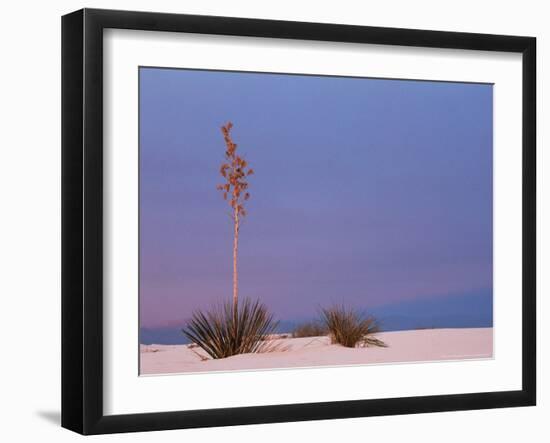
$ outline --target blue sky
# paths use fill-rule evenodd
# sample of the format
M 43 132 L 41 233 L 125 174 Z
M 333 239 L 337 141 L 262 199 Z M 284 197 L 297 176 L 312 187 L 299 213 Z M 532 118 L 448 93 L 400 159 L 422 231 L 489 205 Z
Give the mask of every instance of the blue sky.
M 234 141 L 256 172 L 250 179 L 249 213 L 241 229 L 239 259 L 240 297 L 261 298 L 281 320 L 312 317 L 320 305 L 338 303 L 365 308 L 436 298 L 441 300 L 478 291 L 492 292 L 492 85 L 457 83 L 140 68 L 140 315 L 142 327 L 178 326 L 192 311 L 231 297 L 232 261 L 232 226 L 227 205 L 216 190 L 224 149 L 220 126 L 232 120 Z

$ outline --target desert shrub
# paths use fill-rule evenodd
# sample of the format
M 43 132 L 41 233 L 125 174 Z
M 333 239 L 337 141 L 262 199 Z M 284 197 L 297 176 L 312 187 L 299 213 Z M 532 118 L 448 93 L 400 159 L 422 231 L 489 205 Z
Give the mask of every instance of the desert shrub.
M 309 321 L 311 322 L 302 323 L 295 327 L 292 333 L 292 337 L 295 338 L 309 337 L 324 336 L 328 334 L 328 330 L 324 324 L 318 321 Z
M 364 315 L 354 309 L 348 309 L 343 306 L 335 306 L 328 308 L 321 308 L 322 319 L 329 333 L 332 343 L 337 343 L 343 346 L 353 348 L 357 346 L 377 346 L 386 347 L 385 343 L 374 336 L 380 329 L 377 321 L 374 317 Z
M 223 358 L 239 354 L 265 352 L 271 350 L 270 340 L 266 340 L 266 337 L 274 333 L 278 324 L 268 310 L 265 305 L 259 302 L 246 299 L 239 303 L 236 315 L 232 303 L 228 302 L 205 312 L 199 310 L 195 312 L 182 330 L 183 334 L 193 343 L 200 347 L 214 359 Z

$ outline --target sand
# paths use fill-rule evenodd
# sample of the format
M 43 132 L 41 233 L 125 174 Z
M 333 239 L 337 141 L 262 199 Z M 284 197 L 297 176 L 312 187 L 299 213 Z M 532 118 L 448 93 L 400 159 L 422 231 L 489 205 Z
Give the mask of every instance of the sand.
M 211 359 L 199 348 L 187 345 L 140 345 L 140 371 L 141 375 L 263 369 L 372 364 L 398 362 L 412 362 L 492 358 L 493 350 L 493 328 L 462 328 L 460 329 L 429 329 L 378 333 L 377 337 L 385 342 L 389 347 L 346 348 L 336 344 L 331 344 L 329 337 L 285 338 L 276 337 L 272 341 L 279 346 L 279 350 L 267 353 L 244 354 L 221 359 Z

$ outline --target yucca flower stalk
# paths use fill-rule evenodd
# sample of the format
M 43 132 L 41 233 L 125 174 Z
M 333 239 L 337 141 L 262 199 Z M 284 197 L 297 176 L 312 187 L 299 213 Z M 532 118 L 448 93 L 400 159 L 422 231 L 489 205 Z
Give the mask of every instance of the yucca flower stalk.
M 249 166 L 247 161 L 237 154 L 237 144 L 233 142 L 230 132 L 233 126 L 232 122 L 229 122 L 221 128 L 226 147 L 225 156 L 225 160 L 220 167 L 220 173 L 225 180 L 224 183 L 217 185 L 217 189 L 222 192 L 224 200 L 228 201 L 232 211 L 232 218 L 234 231 L 233 246 L 233 314 L 236 321 L 238 312 L 238 247 L 239 233 L 241 221 L 247 214 L 244 204 L 250 197 L 248 190 L 249 185 L 246 178 L 255 172 Z

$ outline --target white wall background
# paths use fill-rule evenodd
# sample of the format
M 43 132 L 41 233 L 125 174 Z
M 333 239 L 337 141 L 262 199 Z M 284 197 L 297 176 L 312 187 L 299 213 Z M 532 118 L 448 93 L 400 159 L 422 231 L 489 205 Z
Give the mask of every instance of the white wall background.
M 550 235 L 540 229 L 550 222 L 550 178 L 550 157 L 542 149 L 550 118 L 550 94 L 543 83 L 544 77 L 550 78 L 550 30 L 545 2 L 533 0 L 513 1 L 471 1 L 447 2 L 426 0 L 374 2 L 343 0 L 337 2 L 214 0 L 183 2 L 133 0 L 87 1 L 54 0 L 50 2 L 7 2 L 3 3 L 0 31 L 0 295 L 0 437 L 5 441 L 72 441 L 84 438 L 59 427 L 60 393 L 60 15 L 84 7 L 127 9 L 384 26 L 536 36 L 538 40 L 539 254 L 538 270 L 539 276 L 539 406 L 525 408 L 356 419 L 120 435 L 95 437 L 94 441 L 170 442 L 183 440 L 256 442 L 306 441 L 325 442 L 347 439 L 414 442 L 519 441 L 546 442 L 550 437 L 550 385 L 544 376 L 550 369 L 548 345 L 550 326 L 542 322 L 550 304 L 543 297 L 550 292 Z

